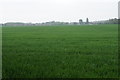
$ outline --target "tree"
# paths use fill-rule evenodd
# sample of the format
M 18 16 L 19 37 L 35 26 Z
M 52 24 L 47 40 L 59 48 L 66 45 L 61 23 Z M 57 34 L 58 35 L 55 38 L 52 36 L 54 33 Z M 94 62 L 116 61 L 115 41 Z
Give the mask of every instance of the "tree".
M 89 23 L 89 19 L 87 17 L 86 21 L 87 25 Z
M 79 23 L 82 24 L 83 22 L 83 20 L 81 19 L 79 19 Z

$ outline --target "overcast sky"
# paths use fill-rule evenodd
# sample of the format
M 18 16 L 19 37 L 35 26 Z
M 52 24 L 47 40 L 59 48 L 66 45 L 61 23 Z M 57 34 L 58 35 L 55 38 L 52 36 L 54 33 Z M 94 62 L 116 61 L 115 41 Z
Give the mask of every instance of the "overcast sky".
M 117 18 L 118 16 L 118 1 L 120 0 L 0 0 L 0 23 L 11 22 L 31 22 L 36 23 L 40 22 L 53 21 L 64 21 L 68 22 L 77 21 L 80 19 L 86 20 L 86 18 L 89 18 L 90 21 L 101 20 L 105 20 L 111 18 Z

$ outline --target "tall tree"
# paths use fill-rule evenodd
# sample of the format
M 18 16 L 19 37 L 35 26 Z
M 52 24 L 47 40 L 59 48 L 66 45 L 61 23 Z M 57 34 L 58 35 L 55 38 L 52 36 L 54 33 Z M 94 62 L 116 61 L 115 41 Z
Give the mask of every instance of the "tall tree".
M 87 17 L 86 21 L 87 25 L 89 23 L 89 19 Z

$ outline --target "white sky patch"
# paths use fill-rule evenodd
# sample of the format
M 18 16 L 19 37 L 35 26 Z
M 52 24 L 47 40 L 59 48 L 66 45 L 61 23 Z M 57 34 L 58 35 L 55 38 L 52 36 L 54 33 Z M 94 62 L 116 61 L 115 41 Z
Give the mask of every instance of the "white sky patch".
M 0 19 L 0 23 L 9 22 L 31 22 L 35 23 L 38 22 L 55 21 L 64 21 L 68 22 L 77 21 L 80 19 L 83 19 L 85 21 L 87 17 L 91 20 L 89 21 L 102 20 L 112 18 L 117 18 L 118 16 L 118 2 L 119 0 L 85 0 L 0 0 Z

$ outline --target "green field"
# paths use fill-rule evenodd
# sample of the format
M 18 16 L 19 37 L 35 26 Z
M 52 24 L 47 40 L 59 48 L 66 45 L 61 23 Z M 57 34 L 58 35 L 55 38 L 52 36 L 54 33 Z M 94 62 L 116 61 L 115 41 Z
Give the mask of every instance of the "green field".
M 113 24 L 109 25 L 93 25 L 73 26 L 42 26 L 12 27 L 3 27 L 2 31 L 3 31 L 2 39 L 3 41 L 3 47 L 2 45 L 3 51 L 3 78 L 113 78 L 118 77 L 118 47 L 118 26 Z

